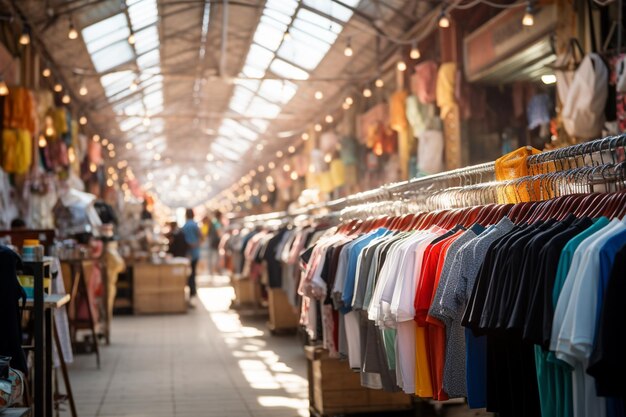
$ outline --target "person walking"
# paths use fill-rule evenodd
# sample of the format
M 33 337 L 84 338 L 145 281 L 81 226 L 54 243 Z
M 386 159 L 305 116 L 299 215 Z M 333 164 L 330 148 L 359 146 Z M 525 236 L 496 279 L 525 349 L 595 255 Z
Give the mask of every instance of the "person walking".
M 191 273 L 188 279 L 188 285 L 190 289 L 190 307 L 194 307 L 191 301 L 196 295 L 197 291 L 196 284 L 196 269 L 200 254 L 201 233 L 200 229 L 194 220 L 194 213 L 193 209 L 189 208 L 186 211 L 186 222 L 181 229 L 188 247 L 188 251 L 187 255 L 190 259 L 191 265 Z
M 219 273 L 219 245 L 223 231 L 222 214 L 218 209 L 213 213 L 213 217 L 209 223 L 208 237 L 209 249 L 209 271 L 213 276 Z

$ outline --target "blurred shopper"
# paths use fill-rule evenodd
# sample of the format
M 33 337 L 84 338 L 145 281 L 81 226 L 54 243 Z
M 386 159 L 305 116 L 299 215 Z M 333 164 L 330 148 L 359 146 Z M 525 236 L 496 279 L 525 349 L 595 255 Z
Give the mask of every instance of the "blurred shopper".
M 210 274 L 215 275 L 219 273 L 219 245 L 223 232 L 223 228 L 222 213 L 217 209 L 214 213 L 209 225 L 208 235 L 209 249 L 209 260 L 208 265 Z
M 194 214 L 193 209 L 190 208 L 186 210 L 186 222 L 182 228 L 183 235 L 188 246 L 187 256 L 190 258 L 191 266 L 191 273 L 188 280 L 188 284 L 190 289 L 190 298 L 193 298 L 196 294 L 196 269 L 200 253 L 201 233 L 200 229 L 194 220 Z M 189 306 L 193 306 L 191 302 Z

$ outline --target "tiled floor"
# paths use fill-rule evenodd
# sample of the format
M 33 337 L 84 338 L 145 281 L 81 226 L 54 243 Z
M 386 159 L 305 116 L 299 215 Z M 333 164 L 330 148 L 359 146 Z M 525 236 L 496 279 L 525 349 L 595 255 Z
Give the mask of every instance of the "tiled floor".
M 115 317 L 112 326 L 112 345 L 102 348 L 102 369 L 96 369 L 95 355 L 79 355 L 69 370 L 80 417 L 111 417 L 115 416 L 138 417 L 198 417 L 203 416 L 258 417 L 308 416 L 308 391 L 305 360 L 301 345 L 296 336 L 270 336 L 265 325 L 265 318 L 245 318 L 228 309 L 233 292 L 223 279 L 215 278 L 211 283 L 199 289 L 199 298 L 196 302 L 197 307 L 186 315 L 172 315 Z M 61 417 L 70 416 L 65 411 Z

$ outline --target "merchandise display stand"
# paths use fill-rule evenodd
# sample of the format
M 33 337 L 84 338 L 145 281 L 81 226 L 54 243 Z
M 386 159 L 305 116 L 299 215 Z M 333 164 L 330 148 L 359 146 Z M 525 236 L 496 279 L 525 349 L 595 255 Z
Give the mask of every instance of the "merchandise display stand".
M 95 323 L 91 306 L 92 305 L 89 293 L 87 289 L 87 281 L 85 269 L 93 266 L 94 261 L 90 260 L 79 259 L 77 260 L 61 260 L 62 267 L 67 268 L 62 276 L 70 278 L 69 284 L 71 299 L 70 307 L 68 312 L 72 344 L 75 346 L 77 342 L 77 331 L 80 329 L 86 329 L 90 331 L 91 335 L 91 341 L 89 345 L 91 349 L 96 355 L 98 370 L 100 367 L 100 355 L 97 335 L 95 327 Z M 78 294 L 85 300 L 88 306 L 87 311 L 87 320 L 81 320 L 77 319 L 77 306 Z
M 52 279 L 51 271 L 52 259 L 47 257 L 42 261 L 23 261 L 24 272 L 34 276 L 34 291 L 32 299 L 27 300 L 26 307 L 32 309 L 34 318 L 34 356 L 33 401 L 35 417 L 52 417 L 54 408 L 52 375 L 53 371 L 52 341 L 54 329 L 54 318 L 53 309 L 62 307 L 70 301 L 70 295 L 51 295 L 45 294 L 44 279 Z
M 187 281 L 189 267 L 187 262 L 181 262 L 156 264 L 150 263 L 137 263 L 133 265 L 133 306 L 134 314 L 182 314 L 187 313 L 187 302 L 185 296 L 185 288 Z

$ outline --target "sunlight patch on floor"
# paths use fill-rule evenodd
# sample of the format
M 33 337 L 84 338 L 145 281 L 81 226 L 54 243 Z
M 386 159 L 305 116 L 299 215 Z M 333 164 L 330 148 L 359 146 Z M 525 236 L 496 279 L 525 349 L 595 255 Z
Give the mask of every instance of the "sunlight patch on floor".
M 279 409 L 293 409 L 301 416 L 309 416 L 308 383 L 306 379 L 293 373 L 293 369 L 280 360 L 280 355 L 267 347 L 267 341 L 262 339 L 266 333 L 257 328 L 242 325 L 239 316 L 236 312 L 229 310 L 234 293 L 231 287 L 199 288 L 198 296 L 205 309 L 209 312 L 212 320 L 220 332 L 221 336 L 234 357 L 238 359 L 238 364 L 242 374 L 251 388 L 262 391 L 257 398 L 258 403 L 263 407 Z M 280 391 L 286 395 L 267 395 L 271 391 Z

